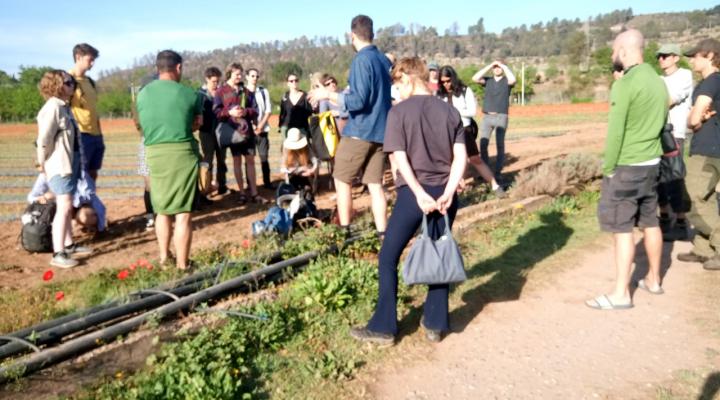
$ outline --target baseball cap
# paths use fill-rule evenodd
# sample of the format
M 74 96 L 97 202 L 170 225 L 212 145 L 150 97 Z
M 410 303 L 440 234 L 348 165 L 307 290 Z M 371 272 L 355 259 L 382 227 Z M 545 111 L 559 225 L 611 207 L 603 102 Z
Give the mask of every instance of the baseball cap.
M 428 70 L 439 70 L 439 65 L 435 62 L 433 61 L 428 64 Z
M 667 54 L 680 55 L 683 53 L 682 52 L 679 45 L 672 43 L 674 44 L 665 44 L 660 47 L 656 52 L 656 54 Z
M 689 50 L 684 53 L 685 56 L 692 57 L 699 53 L 707 53 L 712 52 L 717 55 L 720 55 L 720 42 L 715 39 L 705 39 L 701 41 L 696 45 Z

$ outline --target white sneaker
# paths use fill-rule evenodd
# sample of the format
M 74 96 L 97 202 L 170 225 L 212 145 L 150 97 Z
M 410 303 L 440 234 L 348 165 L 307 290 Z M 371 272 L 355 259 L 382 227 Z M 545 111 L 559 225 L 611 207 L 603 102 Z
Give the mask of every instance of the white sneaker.
M 145 219 L 146 217 L 146 227 L 145 225 L 146 230 L 152 230 L 154 227 L 154 218 L 153 214 L 146 214 Z
M 78 261 L 71 258 L 64 252 L 60 252 L 55 254 L 51 260 L 50 265 L 65 269 L 76 267 L 79 263 Z

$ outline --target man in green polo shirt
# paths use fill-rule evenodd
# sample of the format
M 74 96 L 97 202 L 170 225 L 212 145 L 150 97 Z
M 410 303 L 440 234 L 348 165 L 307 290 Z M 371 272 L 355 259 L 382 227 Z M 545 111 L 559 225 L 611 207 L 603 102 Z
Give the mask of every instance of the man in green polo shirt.
M 662 236 L 657 215 L 657 182 L 661 152 L 660 133 L 665 121 L 668 108 L 668 94 L 665 84 L 651 66 L 643 63 L 644 38 L 640 32 L 633 29 L 624 32 L 617 36 L 613 45 L 612 62 L 624 70 L 624 76 L 613 84 L 610 97 L 611 104 L 603 166 L 603 178 L 598 213 L 601 229 L 614 234 L 616 274 L 615 290 L 610 294 L 599 296 L 586 302 L 589 307 L 602 310 L 627 309 L 633 306 L 629 290 L 635 247 L 633 229 L 636 225 L 643 230 L 648 263 L 648 274 L 637 283 L 638 287 L 655 294 L 661 294 L 660 262 L 662 251 Z
M 145 86 L 138 95 L 137 104 L 138 119 L 143 131 L 147 165 L 150 171 L 151 197 L 152 206 L 157 214 L 155 228 L 160 250 L 160 263 L 164 264 L 168 261 L 171 232 L 171 218 L 175 219 L 174 243 L 176 251 L 176 266 L 180 269 L 187 269 L 192 236 L 191 213 L 195 199 L 198 171 L 199 154 L 197 143 L 192 134 L 202 124 L 202 99 L 190 88 L 179 83 L 182 75 L 182 57 L 172 50 L 166 50 L 159 53 L 156 60 L 158 79 Z

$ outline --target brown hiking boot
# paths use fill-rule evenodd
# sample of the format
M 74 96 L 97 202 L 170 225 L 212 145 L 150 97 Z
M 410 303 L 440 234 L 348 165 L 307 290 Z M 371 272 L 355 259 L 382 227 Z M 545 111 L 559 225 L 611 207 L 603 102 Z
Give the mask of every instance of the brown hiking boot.
M 691 251 L 684 253 L 679 253 L 676 258 L 680 261 L 686 262 L 690 262 L 705 263 L 710 258 L 696 254 Z

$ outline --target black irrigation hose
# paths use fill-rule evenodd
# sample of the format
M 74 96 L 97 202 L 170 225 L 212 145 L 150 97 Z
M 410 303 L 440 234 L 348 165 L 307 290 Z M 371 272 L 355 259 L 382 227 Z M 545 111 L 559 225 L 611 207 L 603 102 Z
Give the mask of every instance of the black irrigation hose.
M 173 301 L 168 295 L 151 290 L 147 293 L 154 293 L 153 295 L 93 313 L 74 319 L 34 333 L 32 342 L 36 345 L 44 345 L 61 341 L 63 337 L 86 330 L 105 323 L 143 311 L 148 310 Z M 28 347 L 16 342 L 10 342 L 0 347 L 0 360 L 9 357 L 28 351 Z M 176 296 L 183 296 L 194 292 L 202 287 L 203 282 L 197 282 L 168 291 Z
M 83 310 L 77 311 L 76 312 L 4 335 L 5 336 L 28 340 L 41 345 L 46 343 L 51 340 L 41 342 L 38 335 L 46 331 L 56 332 L 52 329 L 61 326 L 66 326 L 77 320 L 87 320 L 88 317 L 113 308 L 124 305 L 121 300 L 114 300 L 109 302 Z M 227 262 L 217 264 L 214 268 L 196 273 L 176 281 L 163 284 L 148 290 L 162 290 L 166 291 L 179 288 L 193 283 L 209 281 L 212 279 L 216 282 L 226 265 L 233 266 L 251 262 L 256 262 L 252 260 L 227 263 Z M 0 341 L 5 341 L 9 343 L 0 346 L 0 360 L 22 352 L 24 347 L 12 340 L 0 337 Z M 275 252 L 266 257 L 255 257 L 255 259 L 261 259 L 265 258 L 271 261 L 277 261 L 281 256 L 281 252 Z M 130 293 L 128 297 L 140 295 L 149 291 L 147 290 Z M 57 340 L 58 336 L 52 333 L 53 340 Z M 100 322 L 107 322 L 108 319 Z M 88 327 L 84 327 L 80 329 L 85 329 Z M 78 331 L 68 332 L 73 333 Z
M 285 260 L 278 262 L 191 294 L 152 310 L 85 335 L 77 337 L 52 348 L 45 349 L 40 352 L 31 354 L 8 365 L 0 367 L 0 384 L 12 379 L 32 373 L 93 349 L 120 336 L 130 332 L 144 323 L 151 318 L 162 318 L 176 313 L 180 311 L 192 309 L 197 305 L 212 299 L 228 292 L 235 291 L 250 284 L 259 282 L 267 277 L 276 275 L 287 268 L 303 266 L 321 254 L 319 251 L 313 251 Z M 337 251 L 337 246 L 332 246 L 324 252 L 333 253 Z M 155 296 L 166 298 L 162 293 Z

